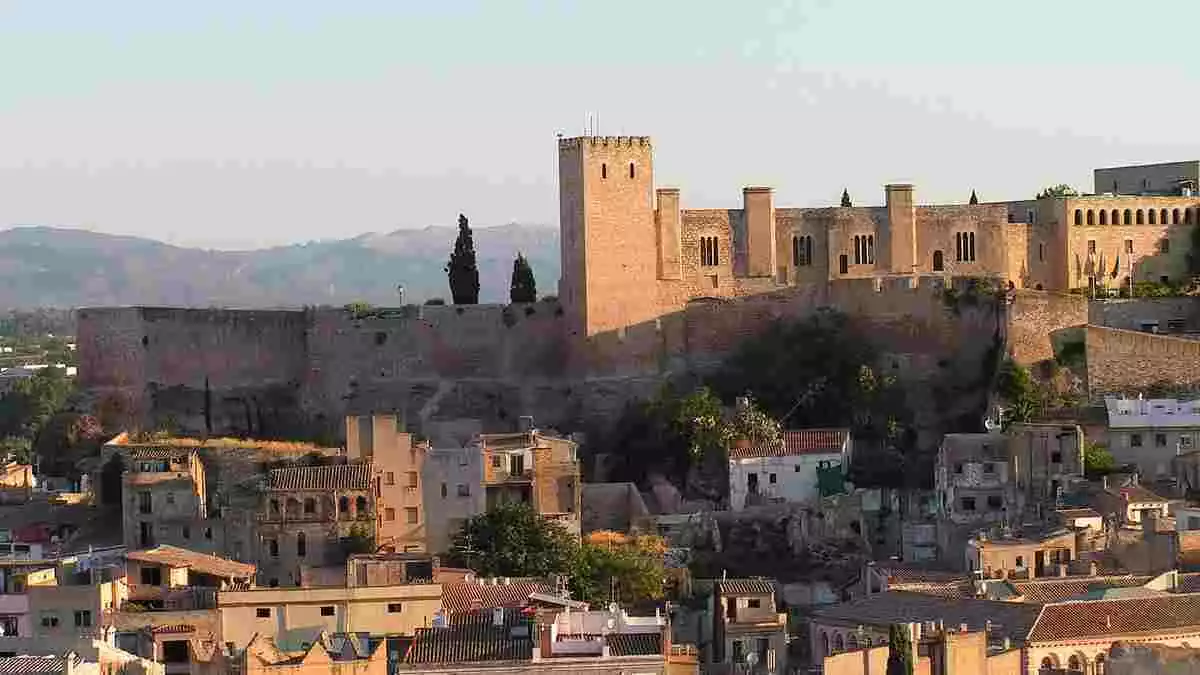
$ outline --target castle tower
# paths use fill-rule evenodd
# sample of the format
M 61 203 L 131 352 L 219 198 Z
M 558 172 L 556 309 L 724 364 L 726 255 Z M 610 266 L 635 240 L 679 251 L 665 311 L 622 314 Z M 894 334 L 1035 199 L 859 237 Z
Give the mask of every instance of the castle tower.
M 772 277 L 776 272 L 776 224 L 773 203 L 773 193 L 771 187 L 743 187 L 743 203 L 746 237 L 746 277 Z
M 649 137 L 578 137 L 559 139 L 560 240 L 562 269 L 559 292 L 573 334 L 588 337 L 609 333 L 623 334 L 624 329 L 658 318 L 657 285 L 660 263 L 659 246 L 654 198 L 651 143 Z
M 879 260 L 877 268 L 886 270 L 891 273 L 907 275 L 914 273 L 918 261 L 916 252 L 917 246 L 915 208 L 912 184 L 890 184 L 885 186 L 887 217 L 887 230 L 886 245 L 879 247 L 888 256 L 888 260 Z M 882 236 L 880 244 L 885 243 Z

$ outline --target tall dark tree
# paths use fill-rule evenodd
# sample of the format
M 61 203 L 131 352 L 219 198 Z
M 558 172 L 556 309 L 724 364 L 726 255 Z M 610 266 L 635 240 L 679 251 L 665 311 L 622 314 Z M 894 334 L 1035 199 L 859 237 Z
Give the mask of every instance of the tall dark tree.
M 969 200 L 969 204 L 973 205 L 977 205 L 979 203 L 977 195 L 973 189 Z
M 452 298 L 454 304 L 477 304 L 480 290 L 479 276 L 472 232 L 464 215 L 460 214 L 458 221 L 459 230 L 453 251 L 446 267 Z
M 844 189 L 843 194 L 841 200 L 841 207 L 852 207 L 852 202 L 849 194 L 848 189 Z
M 528 261 L 522 254 L 518 253 L 514 261 L 510 285 L 510 301 L 514 303 L 523 302 L 535 302 L 537 297 L 536 284 L 532 269 Z
M 887 675 L 913 675 L 913 660 L 912 647 L 908 627 L 903 624 L 894 624 L 889 629 L 889 654 L 886 669 Z

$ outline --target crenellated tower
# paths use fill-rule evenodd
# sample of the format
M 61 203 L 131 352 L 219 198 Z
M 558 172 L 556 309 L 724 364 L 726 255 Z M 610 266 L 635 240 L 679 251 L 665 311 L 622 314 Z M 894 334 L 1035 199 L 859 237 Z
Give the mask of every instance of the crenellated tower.
M 660 266 L 666 261 L 660 260 L 655 211 L 651 139 L 647 137 L 587 137 L 559 138 L 560 241 L 562 273 L 558 291 L 573 334 L 589 338 L 610 333 L 622 335 L 625 329 L 658 318 L 656 287 Z

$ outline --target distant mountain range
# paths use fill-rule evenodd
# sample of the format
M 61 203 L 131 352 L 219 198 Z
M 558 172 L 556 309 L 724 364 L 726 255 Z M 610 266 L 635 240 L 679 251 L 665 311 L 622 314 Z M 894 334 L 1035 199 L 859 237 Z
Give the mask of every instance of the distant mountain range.
M 363 301 L 378 305 L 395 305 L 399 301 L 397 285 L 405 287 L 405 303 L 419 303 L 431 298 L 451 299 L 444 267 L 455 242 L 456 227 L 432 227 L 247 251 L 217 251 L 173 246 L 149 239 L 46 227 L 21 227 L 0 232 L 0 309 L 121 305 L 156 305 L 206 307 L 293 307 Z M 540 296 L 556 294 L 559 266 L 558 230 L 550 226 L 512 225 L 473 229 L 480 274 L 481 302 L 507 302 L 513 259 L 519 250 L 530 260 Z

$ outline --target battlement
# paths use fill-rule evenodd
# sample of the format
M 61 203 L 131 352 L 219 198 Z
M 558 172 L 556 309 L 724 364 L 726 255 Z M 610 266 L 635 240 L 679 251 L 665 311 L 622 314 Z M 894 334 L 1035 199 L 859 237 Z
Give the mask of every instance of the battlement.
M 585 146 L 594 147 L 641 147 L 649 149 L 651 145 L 651 139 L 647 136 L 581 136 L 581 137 L 559 138 L 559 150 L 577 149 Z

